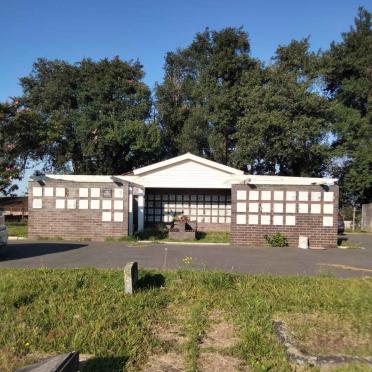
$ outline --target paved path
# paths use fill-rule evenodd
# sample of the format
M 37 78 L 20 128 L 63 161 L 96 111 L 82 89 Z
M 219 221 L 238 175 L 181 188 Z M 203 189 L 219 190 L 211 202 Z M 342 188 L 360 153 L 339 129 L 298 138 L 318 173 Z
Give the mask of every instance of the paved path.
M 236 246 L 182 245 L 146 244 L 131 246 L 121 243 L 95 242 L 83 243 L 79 242 L 35 241 L 11 241 L 7 248 L 0 252 L 0 268 L 13 267 L 29 268 L 34 267 L 67 268 L 86 267 L 109 268 L 123 268 L 128 261 L 138 261 L 140 267 L 150 268 L 173 269 L 183 266 L 182 259 L 187 256 L 192 257 L 193 267 L 257 274 L 266 273 L 276 275 L 315 275 L 321 273 L 332 273 L 338 276 L 372 276 L 372 235 L 351 235 L 350 240 L 362 243 L 365 249 L 355 249 L 303 250 L 292 248 L 251 248 Z

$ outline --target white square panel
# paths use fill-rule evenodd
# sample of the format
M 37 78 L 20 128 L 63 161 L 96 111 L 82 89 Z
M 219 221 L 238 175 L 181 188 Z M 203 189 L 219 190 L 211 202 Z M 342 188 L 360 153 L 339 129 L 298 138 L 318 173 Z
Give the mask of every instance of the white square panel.
M 65 197 L 65 188 L 61 187 L 57 187 L 56 190 L 56 197 Z
M 259 191 L 254 190 L 250 190 L 249 193 L 249 200 L 259 200 Z
M 225 221 L 227 222 L 225 223 L 231 223 L 231 217 L 226 217 Z
M 308 201 L 308 192 L 306 191 L 300 191 L 299 194 L 299 201 Z
M 219 217 L 218 222 L 221 223 L 225 223 L 225 217 Z
M 286 213 L 296 213 L 296 204 L 294 203 L 287 203 L 286 206 Z
M 271 191 L 261 191 L 261 200 L 271 200 Z
M 74 199 L 68 199 L 67 202 L 67 209 L 76 209 L 76 200 Z
M 274 209 L 273 207 L 274 213 L 283 213 L 283 203 L 274 203 Z
M 247 198 L 247 191 L 243 190 L 238 190 L 237 193 L 237 200 L 246 200 Z
M 333 225 L 333 217 L 329 216 L 324 216 L 323 219 L 323 226 L 326 227 L 332 227 Z
M 286 225 L 291 226 L 297 225 L 296 224 L 296 217 L 291 215 L 287 215 L 286 218 Z
M 324 204 L 323 207 L 323 213 L 326 214 L 333 214 L 334 210 L 334 205 L 332 204 Z
M 123 212 L 114 212 L 114 222 L 123 222 L 123 216 L 124 216 Z
M 324 192 L 323 194 L 324 202 L 333 202 L 334 200 L 334 192 Z
M 227 209 L 226 212 L 226 216 L 231 216 L 231 210 Z
M 102 209 L 107 210 L 111 209 L 112 203 L 112 201 L 110 200 L 102 200 Z
M 114 200 L 114 209 L 117 210 L 123 210 L 123 200 Z
M 321 205 L 319 204 L 311 204 L 311 213 L 314 214 L 320 214 L 321 212 Z
M 271 211 L 271 203 L 261 203 L 261 212 L 264 213 L 270 213 Z
M 270 225 L 270 221 L 271 217 L 270 215 L 261 215 L 261 225 Z
M 79 197 L 88 197 L 88 195 L 89 189 L 87 188 L 79 188 Z
M 80 199 L 79 202 L 79 209 L 88 209 L 88 200 L 86 199 Z
M 100 196 L 100 188 L 91 188 L 90 190 L 90 194 L 93 199 L 93 197 L 95 198 L 99 198 Z
M 105 222 L 110 222 L 111 220 L 111 212 L 102 212 L 102 221 Z
M 246 215 L 244 214 L 240 214 L 242 215 L 237 215 L 236 219 L 236 223 L 239 224 L 246 224 Z
M 249 203 L 249 212 L 258 212 L 259 210 L 259 203 Z
M 204 219 L 206 223 L 210 223 L 210 217 L 205 217 Z
M 197 218 L 197 222 L 203 222 L 203 217 L 202 216 L 198 216 Z
M 100 209 L 100 200 L 91 200 L 90 203 L 90 208 L 93 209 Z
M 45 187 L 44 190 L 44 196 L 49 197 L 53 197 L 54 193 L 54 188 L 52 187 Z
M 321 192 L 311 192 L 311 201 L 315 201 L 316 202 L 321 201 Z
M 35 196 L 39 197 L 42 196 L 42 187 L 33 187 L 33 194 L 34 198 Z
M 65 200 L 63 199 L 56 199 L 55 203 L 56 209 L 64 209 L 65 207 Z
M 32 206 L 33 208 L 38 209 L 42 208 L 42 199 L 33 199 Z
M 212 223 L 217 223 L 218 222 L 218 218 L 216 217 L 212 217 Z M 245 216 L 244 215 L 244 217 L 245 217 Z
M 296 191 L 286 191 L 286 200 L 289 201 L 296 201 Z
M 301 213 L 305 214 L 309 213 L 308 206 L 308 204 L 302 203 L 300 203 L 298 207 L 298 212 Z
M 281 215 L 274 215 L 273 218 L 273 225 L 283 225 L 283 216 Z
M 254 225 L 258 224 L 258 215 L 256 214 L 254 215 L 248 215 L 248 224 L 252 224 L 250 225 L 254 224 Z
M 124 194 L 124 190 L 121 188 L 115 188 L 114 191 L 114 198 L 123 198 Z
M 284 198 L 284 192 L 282 191 L 274 191 L 274 200 L 279 201 L 283 200 Z

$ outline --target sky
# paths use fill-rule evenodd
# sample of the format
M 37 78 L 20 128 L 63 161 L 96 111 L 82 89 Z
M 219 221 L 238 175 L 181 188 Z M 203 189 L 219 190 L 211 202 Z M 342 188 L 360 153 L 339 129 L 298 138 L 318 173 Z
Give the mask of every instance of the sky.
M 144 65 L 145 81 L 153 90 L 156 82 L 162 81 L 164 60 L 166 53 L 189 45 L 197 32 L 201 32 L 207 27 L 213 30 L 219 30 L 227 26 L 242 27 L 249 35 L 252 56 L 268 62 L 273 55 L 277 46 L 287 44 L 293 39 L 299 39 L 310 36 L 312 50 L 327 49 L 331 41 L 340 41 L 342 32 L 348 31 L 353 22 L 359 5 L 371 10 L 371 1 L 337 0 L 266 0 L 257 1 L 249 0 L 185 0 L 181 1 L 175 0 L 88 0 L 0 0 L 1 47 L 0 52 L 0 102 L 22 93 L 18 81 L 19 77 L 28 75 L 31 71 L 33 62 L 40 57 L 51 59 L 62 59 L 73 63 L 88 57 L 95 60 L 117 56 L 125 60 L 138 60 Z M 19 195 L 24 193 L 27 184 L 25 180 L 20 183 Z M 34 171 L 29 170 L 25 178 Z

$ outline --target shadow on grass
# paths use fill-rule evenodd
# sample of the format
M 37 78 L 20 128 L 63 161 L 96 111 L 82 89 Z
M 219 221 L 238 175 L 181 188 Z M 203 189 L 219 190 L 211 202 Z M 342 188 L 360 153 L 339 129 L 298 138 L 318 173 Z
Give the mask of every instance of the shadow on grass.
M 142 277 L 140 277 L 137 283 L 138 289 L 146 289 L 159 288 L 164 286 L 165 284 L 165 277 L 161 274 L 146 274 Z
M 113 356 L 111 357 L 96 357 L 81 363 L 80 364 L 79 370 L 83 372 L 91 372 L 112 371 L 121 371 L 125 370 L 125 366 L 127 362 L 128 358 L 126 357 L 117 357 Z

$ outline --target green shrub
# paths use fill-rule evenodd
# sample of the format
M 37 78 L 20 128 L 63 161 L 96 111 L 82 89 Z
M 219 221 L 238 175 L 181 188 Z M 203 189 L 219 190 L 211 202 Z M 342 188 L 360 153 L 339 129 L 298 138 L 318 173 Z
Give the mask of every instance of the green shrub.
M 288 245 L 288 243 L 287 239 L 284 234 L 283 234 L 279 232 L 272 235 L 265 235 L 265 238 L 269 245 L 273 247 L 283 247 Z

